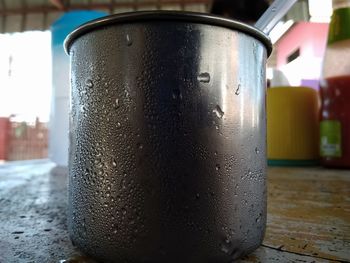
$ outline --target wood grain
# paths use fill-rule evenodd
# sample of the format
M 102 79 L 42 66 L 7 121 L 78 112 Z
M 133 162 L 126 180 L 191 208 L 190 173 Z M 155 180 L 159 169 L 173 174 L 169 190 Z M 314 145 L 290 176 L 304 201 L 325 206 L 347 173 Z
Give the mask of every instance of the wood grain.
M 263 244 L 268 247 L 277 248 L 282 251 L 285 251 L 327 259 L 349 261 L 350 259 L 350 170 L 330 170 L 319 168 L 270 168 L 268 176 L 268 216 L 266 236 Z

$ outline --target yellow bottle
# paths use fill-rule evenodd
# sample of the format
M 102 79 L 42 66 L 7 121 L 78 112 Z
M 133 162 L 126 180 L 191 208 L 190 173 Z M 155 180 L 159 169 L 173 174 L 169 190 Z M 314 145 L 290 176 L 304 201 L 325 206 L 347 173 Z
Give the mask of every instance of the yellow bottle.
M 267 94 L 267 131 L 268 159 L 270 165 L 310 165 L 317 164 L 319 157 L 318 149 L 319 143 L 319 126 L 318 121 L 319 104 L 317 91 L 311 88 L 305 87 L 277 87 L 268 89 Z

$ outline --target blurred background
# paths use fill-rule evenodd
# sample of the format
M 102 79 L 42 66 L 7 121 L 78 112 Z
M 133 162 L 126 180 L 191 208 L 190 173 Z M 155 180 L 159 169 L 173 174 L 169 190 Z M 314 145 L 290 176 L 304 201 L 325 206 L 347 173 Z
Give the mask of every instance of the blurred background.
M 67 165 L 67 143 L 69 95 L 69 68 L 68 59 L 62 47 L 65 36 L 74 28 L 82 23 L 100 16 L 138 10 L 183 10 L 218 14 L 248 22 L 252 24 L 272 1 L 225 1 L 195 0 L 6 0 L 0 0 L 0 162 L 34 159 L 49 158 L 62 167 Z M 270 36 L 274 46 L 274 50 L 268 61 L 267 77 L 269 86 L 289 85 L 310 87 L 318 91 L 323 56 L 326 46 L 328 27 L 332 10 L 332 0 L 299 0 L 272 32 Z M 232 12 L 232 8 L 240 12 Z

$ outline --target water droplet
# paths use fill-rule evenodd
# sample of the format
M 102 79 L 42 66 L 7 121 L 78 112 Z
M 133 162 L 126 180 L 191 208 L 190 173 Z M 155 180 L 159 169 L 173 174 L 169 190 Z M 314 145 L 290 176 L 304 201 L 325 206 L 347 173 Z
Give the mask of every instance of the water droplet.
M 113 167 L 116 167 L 117 165 L 117 163 L 114 159 L 112 162 Z
M 117 121 L 116 126 L 118 129 L 121 127 L 121 123 L 119 122 L 118 123 Z
M 237 196 L 238 195 L 238 191 L 239 185 L 237 184 L 236 183 L 234 191 L 234 195 Z
M 182 95 L 179 89 L 177 89 L 177 88 L 173 90 L 172 94 L 172 98 L 175 99 L 182 99 Z
M 139 149 L 143 149 L 143 144 L 139 143 L 137 143 L 137 148 Z
M 215 167 L 216 171 L 219 171 L 220 169 L 220 165 L 218 164 L 217 163 Z
M 258 223 L 258 221 L 259 223 L 262 217 L 262 215 L 260 212 L 259 214 L 255 221 Z
M 93 83 L 91 79 L 87 79 L 85 82 L 86 86 L 90 88 L 94 87 L 93 86 Z
M 115 108 L 119 108 L 120 104 L 118 97 L 117 99 L 116 97 L 115 104 Z
M 67 259 L 62 259 L 57 262 L 60 263 L 65 263 L 80 262 L 86 262 L 90 261 L 89 258 L 88 258 L 85 256 L 74 256 L 72 257 L 71 257 Z
M 86 110 L 84 105 L 81 105 L 80 110 L 83 114 Z
M 223 117 L 224 113 L 218 104 L 213 111 L 215 113 L 217 117 L 221 119 Z
M 239 95 L 240 93 L 241 84 L 238 84 L 237 88 L 235 92 L 235 95 Z
M 196 195 L 197 200 L 198 198 L 199 200 L 200 195 L 198 192 Z
M 197 78 L 197 79 L 199 82 L 208 83 L 210 82 L 210 74 L 206 72 L 202 73 L 200 73 Z
M 129 34 L 126 34 L 126 40 L 127 46 L 131 46 L 133 43 L 133 42 Z
M 253 52 L 254 58 L 256 61 L 257 57 L 257 46 L 256 42 L 253 42 Z
M 221 251 L 226 254 L 229 254 L 230 250 L 230 247 L 231 243 L 229 239 L 227 238 L 226 237 L 224 241 L 221 245 Z
M 260 152 L 258 148 L 259 147 L 255 147 L 255 153 L 257 154 L 261 153 Z

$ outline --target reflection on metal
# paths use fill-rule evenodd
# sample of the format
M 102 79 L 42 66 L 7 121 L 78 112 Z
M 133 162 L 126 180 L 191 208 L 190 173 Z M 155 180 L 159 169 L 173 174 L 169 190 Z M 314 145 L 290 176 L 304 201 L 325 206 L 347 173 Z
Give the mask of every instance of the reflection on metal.
M 71 237 L 76 245 L 105 261 L 109 258 L 127 258 L 134 254 L 140 261 L 169 262 L 209 262 L 228 262 L 258 246 L 263 236 L 266 214 L 266 179 L 265 64 L 269 46 L 264 38 L 247 26 L 207 16 L 168 12 L 153 12 L 110 18 L 103 18 L 80 28 L 71 35 L 66 45 L 71 56 L 72 83 L 69 169 L 70 173 L 68 219 Z M 159 239 L 157 233 L 168 233 Z M 147 239 L 143 238 L 144 233 L 149 233 Z M 100 247 L 92 249 L 97 242 Z

